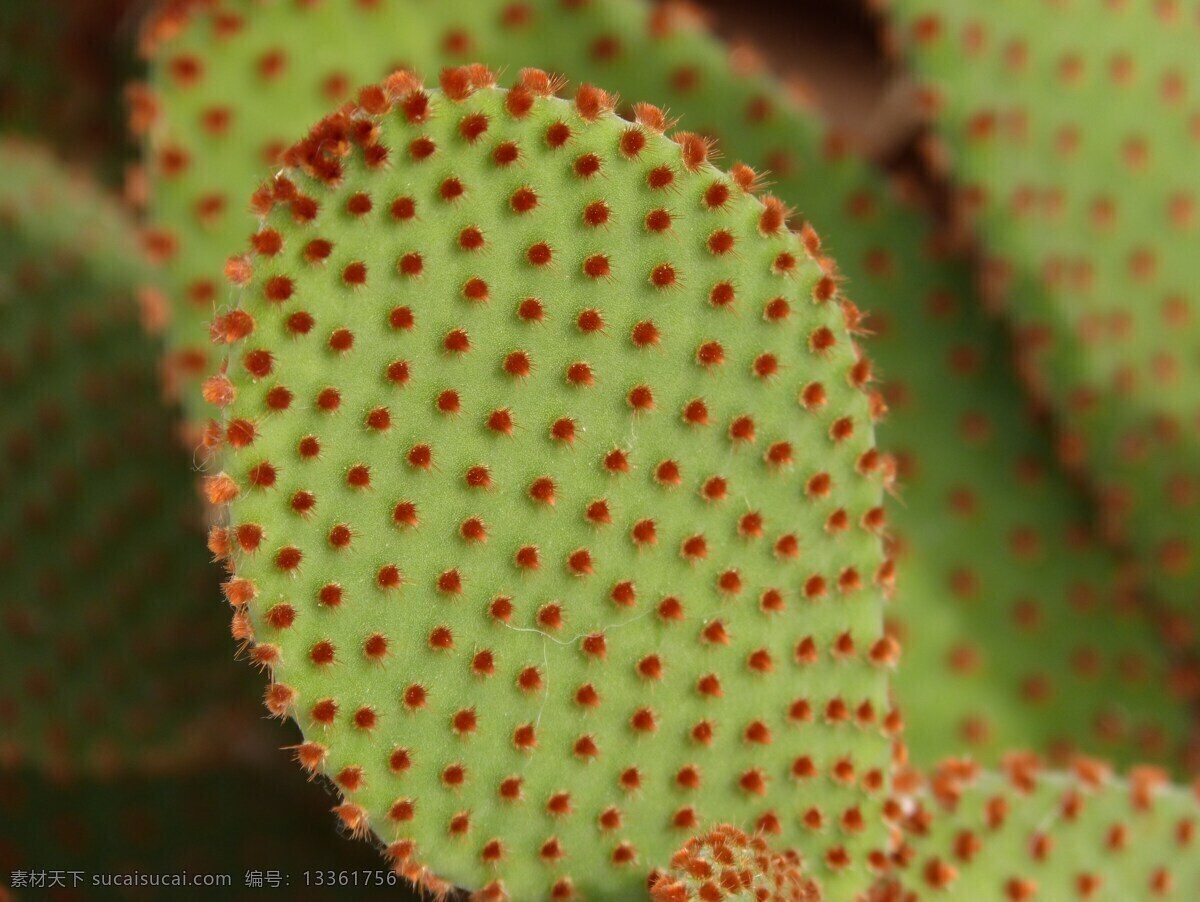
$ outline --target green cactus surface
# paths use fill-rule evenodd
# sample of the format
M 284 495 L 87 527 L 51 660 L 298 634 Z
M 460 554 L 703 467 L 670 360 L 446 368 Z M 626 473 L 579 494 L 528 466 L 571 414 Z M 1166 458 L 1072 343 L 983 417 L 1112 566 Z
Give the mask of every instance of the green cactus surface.
M 284 157 L 289 166 L 254 195 L 262 220 L 247 255 L 228 262 L 237 302 L 214 326 L 230 342 L 228 362 L 204 389 L 224 409 L 220 469 L 206 479 L 211 500 L 229 505 L 224 533 L 234 573 L 226 591 L 257 639 L 251 656 L 274 671 L 273 710 L 294 714 L 308 740 L 304 761 L 331 776 L 346 796 L 338 812 L 355 830 L 375 830 L 408 876 L 533 899 L 580 892 L 590 898 L 624 898 L 705 822 L 749 823 L 802 852 L 829 894 L 848 897 L 868 884 L 890 754 L 887 678 L 895 649 L 882 633 L 880 580 L 890 573 L 878 534 L 882 481 L 861 357 L 832 280 L 810 256 L 812 241 L 787 230 L 782 203 L 753 196 L 754 173 L 714 169 L 706 140 L 686 133 L 664 138 L 662 112 L 642 105 L 635 124 L 614 115 L 610 95 L 584 85 L 572 104 L 554 97 L 551 77 L 526 69 L 512 91 L 493 89 L 486 68 L 446 70 L 439 90 L 426 90 L 405 73 L 361 92 L 361 106 L 327 119 Z
M 1200 622 L 1200 465 L 1200 372 L 1196 242 L 1200 229 L 1200 174 L 1192 163 L 1200 149 L 1200 54 L 1200 19 L 1194 2 L 1118 3 L 1084 0 L 1065 3 L 1013 0 L 979 6 L 946 0 L 891 0 L 897 35 L 924 89 L 939 137 L 935 158 L 957 185 L 962 205 L 982 247 L 985 289 L 1015 325 L 1019 367 L 1058 420 L 1060 455 L 1095 483 L 1108 535 L 1135 551 L 1158 595 L 1195 628 Z
M 115 205 L 81 177 L 69 174 L 40 149 L 9 139 L 0 144 L 0 457 L 0 632 L 4 637 L 0 671 L 0 766 L 20 765 L 55 773 L 170 767 L 183 758 L 213 755 L 223 742 L 219 721 L 232 705 L 251 710 L 244 673 L 228 666 L 217 594 L 218 577 L 198 542 L 198 497 L 176 439 L 176 416 L 160 401 L 155 342 L 142 331 L 134 288 L 146 277 L 132 226 Z M 195 698 L 197 684 L 205 685 L 206 698 Z
M 885 446 L 897 449 L 905 487 L 888 514 L 906 570 L 890 615 L 914 654 L 898 676 L 913 757 L 926 763 L 965 749 L 992 763 L 1006 746 L 1032 747 L 1053 753 L 1077 747 L 1129 764 L 1149 755 L 1178 765 L 1188 725 L 1185 707 L 1160 691 L 1171 679 L 1153 630 L 1125 590 L 1128 580 L 1113 557 L 1094 542 L 1084 501 L 1053 469 L 1050 446 L 1028 414 L 1017 381 L 1008 374 L 1007 339 L 978 313 L 966 269 L 935 258 L 922 216 L 904 209 L 880 183 L 779 86 L 736 59 L 673 6 L 656 11 L 635 2 L 477 4 L 469 16 L 461 7 L 392 0 L 368 10 L 352 3 L 325 3 L 319 15 L 278 4 L 251 7 L 228 0 L 182 25 L 174 19 L 153 60 L 153 95 L 161 113 L 152 130 L 153 217 L 177 246 L 174 342 L 194 366 L 210 360 L 206 326 L 227 252 L 248 230 L 227 187 L 242 178 L 249 192 L 261 174 L 264 147 L 279 147 L 329 101 L 346 97 L 354 80 L 403 60 L 435 71 L 472 53 L 494 66 L 538 65 L 657 102 L 705 133 L 719 132 L 726 157 L 769 168 L 776 188 L 817 225 L 868 320 L 892 411 L 883 428 Z M 220 108 L 230 111 L 220 132 L 208 128 Z M 284 64 L 292 56 L 310 61 L 304 69 Z
M 889 619 L 905 654 L 892 686 L 906 713 L 906 740 L 914 761 L 928 766 L 950 751 L 966 752 L 990 764 L 1008 747 L 1035 747 L 1059 762 L 1073 752 L 1088 751 L 1128 765 L 1147 759 L 1163 762 L 1182 774 L 1196 763 L 1185 683 L 1139 602 L 1134 575 L 1090 528 L 1091 506 L 1058 472 L 1050 443 L 1008 366 L 1008 337 L 977 305 L 962 265 L 937 260 L 936 244 L 915 215 L 853 180 L 845 184 L 847 244 L 830 243 L 847 268 L 862 260 L 855 298 L 900 297 L 908 303 L 878 306 L 865 325 L 890 412 L 878 429 L 881 444 L 896 454 L 898 497 L 889 512 L 899 584 Z
M 822 897 L 820 889 L 803 875 L 803 863 L 795 853 L 780 853 L 772 849 L 761 835 L 751 835 L 728 825 L 721 825 L 706 833 L 691 837 L 672 858 L 669 869 L 650 878 L 650 895 L 654 902 L 720 902 L 724 900 L 742 900 L 758 902 L 818 902 Z
M 1080 759 L 1068 771 L 1046 771 L 1034 756 L 1012 754 L 999 771 L 984 771 L 965 761 L 948 761 L 931 773 L 929 781 L 907 799 L 904 841 L 894 857 L 901 865 L 901 889 L 879 898 L 1012 902 L 1016 900 L 1192 900 L 1200 893 L 1200 857 L 1196 853 L 1200 823 L 1200 787 L 1173 786 L 1162 770 L 1138 767 L 1119 779 L 1104 764 Z

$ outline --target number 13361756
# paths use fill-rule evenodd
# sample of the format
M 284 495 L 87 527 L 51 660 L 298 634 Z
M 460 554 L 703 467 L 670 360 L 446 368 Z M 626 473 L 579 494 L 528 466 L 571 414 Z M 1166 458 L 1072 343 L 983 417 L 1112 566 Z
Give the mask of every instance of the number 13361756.
M 302 873 L 305 886 L 323 887 L 353 887 L 392 886 L 397 885 L 400 879 L 394 872 L 383 870 L 307 870 Z

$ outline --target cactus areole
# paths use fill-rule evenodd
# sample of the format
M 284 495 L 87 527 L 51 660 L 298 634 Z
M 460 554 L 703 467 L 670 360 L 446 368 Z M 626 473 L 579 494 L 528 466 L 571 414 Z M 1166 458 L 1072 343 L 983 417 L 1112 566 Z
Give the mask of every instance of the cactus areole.
M 295 717 L 304 734 L 299 763 L 334 780 L 344 798 L 335 810 L 351 831 L 378 836 L 402 873 L 432 889 L 457 886 L 515 898 L 629 898 L 692 835 L 723 821 L 762 831 L 800 856 L 806 876 L 836 899 L 865 890 L 887 840 L 882 814 L 895 718 L 885 692 L 897 647 L 882 634 L 882 590 L 892 575 L 878 536 L 885 469 L 874 444 L 868 366 L 853 337 L 853 307 L 843 302 L 814 231 L 790 232 L 782 203 L 756 194 L 756 175 L 746 167 L 714 168 L 706 139 L 674 133 L 659 109 L 639 104 L 634 122 L 614 115 L 615 97 L 586 85 L 569 102 L 552 96 L 561 84 L 533 69 L 504 91 L 481 65 L 444 71 L 434 90 L 402 71 L 315 127 L 251 201 L 261 220 L 246 252 L 228 260 L 234 303 L 212 325 L 228 356 L 204 392 L 223 412 L 207 433 L 217 452 L 205 485 L 226 516 L 209 540 L 232 570 L 225 589 L 249 657 L 274 674 L 265 702 L 274 714 Z

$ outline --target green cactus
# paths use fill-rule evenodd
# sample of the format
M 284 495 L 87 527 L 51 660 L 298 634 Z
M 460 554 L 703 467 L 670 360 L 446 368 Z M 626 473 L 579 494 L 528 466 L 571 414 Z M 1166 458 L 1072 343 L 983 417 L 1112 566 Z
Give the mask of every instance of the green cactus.
M 1079 759 L 1068 771 L 1046 771 L 1033 755 L 1012 755 L 999 772 L 989 772 L 963 761 L 947 761 L 905 796 L 904 840 L 893 856 L 900 867 L 899 887 L 892 883 L 879 899 L 933 899 L 1008 902 L 1037 899 L 1191 900 L 1200 892 L 1200 857 L 1194 853 L 1200 826 L 1200 787 L 1172 786 L 1164 773 L 1154 768 L 1139 768 L 1118 779 L 1104 763 Z
M 1015 0 L 978 6 L 945 0 L 891 0 L 896 34 L 921 81 L 940 139 L 935 159 L 958 186 L 959 199 L 982 245 L 985 290 L 1015 325 L 1019 366 L 1036 393 L 1058 418 L 1060 455 L 1095 484 L 1108 535 L 1136 552 L 1149 583 L 1195 634 L 1200 618 L 1200 553 L 1194 524 L 1200 511 L 1200 406 L 1195 244 L 1200 214 L 1200 176 L 1189 162 L 1200 148 L 1200 120 L 1193 100 L 1200 89 L 1200 20 L 1187 2 L 1109 3 L 1093 0 L 1062 4 Z
M 535 64 L 662 104 L 703 134 L 720 133 L 726 153 L 771 170 L 777 188 L 819 226 L 858 302 L 873 314 L 866 322 L 891 413 L 881 435 L 896 450 L 902 497 L 887 513 L 902 574 L 891 615 L 908 653 L 894 689 L 905 708 L 911 754 L 919 763 L 965 749 L 996 764 L 1007 747 L 1033 746 L 1060 759 L 1077 750 L 1108 755 L 1126 764 L 1146 755 L 1181 770 L 1188 766 L 1187 709 L 1165 688 L 1188 690 L 1186 674 L 1174 674 L 1136 597 L 1134 577 L 1092 537 L 1085 500 L 1054 470 L 1044 427 L 1031 416 L 1007 367 L 1009 352 L 1003 331 L 976 312 L 964 267 L 929 257 L 924 223 L 879 189 L 879 183 L 781 89 L 756 72 L 744 53 L 730 57 L 672 4 L 654 11 L 634 2 L 478 2 L 467 9 L 413 0 L 333 0 L 301 6 L 221 0 L 205 5 L 173 4 L 153 29 L 152 91 L 139 94 L 138 118 L 148 127 L 155 248 L 171 259 L 173 371 L 191 373 L 190 409 L 200 419 L 199 378 L 216 360 L 204 343 L 213 304 L 226 296 L 219 272 L 227 254 L 252 227 L 240 218 L 241 196 L 257 183 L 269 158 L 333 103 L 357 96 L 357 86 L 404 62 L 434 74 L 446 65 L 477 60 L 512 70 Z M 1173 503 L 1187 510 L 1187 474 L 1171 482 Z M 331 357 L 342 363 L 356 352 L 331 333 Z M 215 534 L 215 546 L 240 544 L 236 531 Z M 251 379 L 235 353 L 229 378 Z M 348 821 L 357 822 L 365 807 L 342 807 Z M 330 751 L 309 746 L 310 765 Z M 227 383 L 209 384 L 219 398 Z M 271 700 L 279 709 L 288 690 Z
M 220 724 L 229 710 L 252 711 L 246 676 L 227 665 L 218 611 L 212 602 L 218 581 L 200 545 L 197 496 L 175 439 L 176 417 L 160 402 L 155 343 L 142 332 L 134 287 L 146 277 L 132 227 L 123 213 L 84 179 L 67 173 L 43 151 L 12 139 L 0 142 L 0 459 L 0 623 L 5 639 L 0 664 L 0 762 L 55 773 L 155 769 L 217 754 L 226 739 Z M 196 699 L 194 685 L 205 684 L 206 697 Z
M 627 895 L 695 829 L 715 819 L 752 823 L 809 857 L 813 876 L 839 897 L 864 889 L 882 834 L 879 805 L 890 753 L 886 683 L 893 645 L 883 637 L 877 574 L 888 572 L 877 533 L 881 484 L 862 363 L 832 281 L 786 225 L 781 203 L 752 197 L 753 172 L 719 173 L 697 135 L 662 136 L 663 113 L 640 106 L 637 125 L 614 116 L 609 94 L 584 86 L 571 104 L 553 97 L 550 76 L 528 69 L 511 92 L 494 89 L 482 66 L 444 71 L 441 90 L 424 90 L 407 74 L 361 92 L 362 106 L 327 119 L 285 157 L 290 167 L 262 187 L 252 203 L 263 217 L 248 255 L 229 261 L 237 306 L 215 322 L 231 344 L 228 362 L 205 390 L 224 409 L 221 471 L 207 477 L 210 499 L 228 505 L 229 600 L 245 609 L 259 662 L 274 669 L 273 710 L 294 714 L 306 736 L 305 764 L 332 776 L 347 798 L 337 810 L 352 829 L 378 834 L 409 877 L 524 897 Z M 826 403 L 803 404 L 817 384 Z
M 769 79 L 736 62 L 674 6 L 656 10 L 627 0 L 567 5 L 550 2 L 434 6 L 414 0 L 392 0 L 367 8 L 346 0 L 303 11 L 276 3 L 251 7 L 226 0 L 180 29 L 176 20 L 155 54 L 152 82 L 159 115 L 153 130 L 153 217 L 177 246 L 175 296 L 202 302 L 177 301 L 176 347 L 195 344 L 194 364 L 209 358 L 203 339 L 225 256 L 247 230 L 227 187 L 241 180 L 249 190 L 264 165 L 261 153 L 331 103 L 325 87 L 350 85 L 403 60 L 435 71 L 472 53 L 493 66 L 538 65 L 658 103 L 708 133 L 719 122 L 724 153 L 770 169 L 778 188 L 813 223 L 836 255 L 856 301 L 872 313 L 869 323 L 893 413 L 883 427 L 886 445 L 901 451 L 902 501 L 887 512 L 906 566 L 891 614 L 915 654 L 898 677 L 913 755 L 926 764 L 967 747 L 990 763 L 1010 745 L 1058 752 L 1071 745 L 1130 764 L 1148 755 L 1178 763 L 1188 716 L 1184 706 L 1160 691 L 1170 677 L 1151 628 L 1124 590 L 1119 564 L 1090 538 L 1083 500 L 1051 469 L 1047 442 L 1026 414 L 1020 390 L 1006 370 L 1004 336 L 973 311 L 969 279 L 963 266 L 929 258 L 923 218 L 901 208 L 859 161 L 838 151 L 839 142 Z M 209 220 L 195 214 L 216 196 L 225 196 L 224 212 Z M 214 110 L 230 110 L 223 133 L 206 131 Z
M 780 853 L 773 850 L 761 835 L 751 836 L 731 825 L 721 825 L 708 832 L 690 838 L 672 858 L 669 869 L 661 874 L 652 874 L 649 882 L 651 898 L 656 902 L 688 902 L 692 900 L 719 902 L 725 899 L 764 902 L 818 902 L 823 897 L 819 886 L 803 876 L 803 863 L 795 852 Z
M 901 297 L 909 303 L 880 305 L 865 324 L 890 411 L 879 429 L 880 443 L 897 454 L 898 503 L 889 511 L 899 578 L 896 602 L 889 615 L 905 653 L 892 686 L 906 713 L 906 738 L 913 760 L 927 766 L 952 751 L 994 764 L 1007 747 L 1033 747 L 1061 761 L 1068 753 L 1086 751 L 1128 765 L 1150 758 L 1182 772 L 1195 763 L 1185 680 L 1179 679 L 1138 600 L 1132 577 L 1089 528 L 1090 506 L 1055 470 L 1052 450 L 1006 364 L 1010 347 L 1002 330 L 975 307 L 963 266 L 936 259 L 927 248 L 935 244 L 916 217 L 852 180 L 842 189 L 847 208 L 871 211 L 847 218 L 841 233 L 851 240 L 835 247 L 848 263 L 884 258 L 885 262 L 863 267 L 855 284 L 857 298 Z

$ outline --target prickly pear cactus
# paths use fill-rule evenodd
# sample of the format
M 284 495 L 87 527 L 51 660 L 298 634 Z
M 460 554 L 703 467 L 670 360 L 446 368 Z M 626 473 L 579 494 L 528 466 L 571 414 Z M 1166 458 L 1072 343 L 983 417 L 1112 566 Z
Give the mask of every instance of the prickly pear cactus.
M 650 895 L 653 902 L 720 902 L 724 900 L 756 900 L 760 902 L 818 902 L 822 897 L 820 889 L 803 875 L 803 863 L 795 852 L 780 853 L 772 849 L 761 835 L 751 835 L 726 824 L 689 839 L 672 858 L 668 870 L 650 876 Z
M 1046 771 L 1033 755 L 1011 755 L 1000 771 L 989 773 L 966 761 L 947 761 L 906 799 L 905 839 L 893 857 L 900 866 L 901 888 L 879 898 L 912 900 L 935 899 L 1008 902 L 1034 899 L 1191 900 L 1200 892 L 1200 858 L 1195 852 L 1200 826 L 1200 788 L 1171 785 L 1167 776 L 1156 768 L 1137 768 L 1120 778 L 1099 761 L 1079 760 L 1066 771 Z
M 859 261 L 858 298 L 903 298 L 908 305 L 885 304 L 865 322 L 890 413 L 879 429 L 882 443 L 896 454 L 898 501 L 889 511 L 900 583 L 889 617 L 905 658 L 892 684 L 907 716 L 906 742 L 914 760 L 927 766 L 953 749 L 992 763 L 1008 747 L 1035 747 L 1059 761 L 1072 752 L 1088 751 L 1128 765 L 1150 757 L 1182 771 L 1195 762 L 1185 690 L 1137 600 L 1133 578 L 1090 529 L 1090 506 L 1057 472 L 1051 448 L 1007 365 L 1009 346 L 1001 330 L 976 308 L 963 267 L 937 259 L 918 219 L 865 186 L 851 181 L 844 187 L 848 215 L 843 232 L 852 239 L 838 253 L 848 267 Z
M 212 610 L 217 578 L 197 540 L 197 503 L 186 456 L 177 451 L 175 416 L 160 403 L 155 344 L 142 331 L 134 288 L 144 276 L 133 229 L 114 204 L 83 179 L 63 170 L 42 150 L 9 140 L 0 144 L 0 388 L 5 400 L 0 409 L 0 570 L 5 576 L 0 611 L 4 653 L 0 658 L 0 763 L 56 772 L 158 768 L 189 758 L 213 756 L 225 741 L 219 723 L 230 705 L 245 697 L 245 676 L 225 663 L 219 611 Z M 193 689 L 202 682 L 208 695 L 198 704 Z
M 942 142 L 938 159 L 956 183 L 986 256 L 986 289 L 1016 324 L 1019 364 L 1042 399 L 1053 409 L 1061 427 L 1060 453 L 1069 464 L 1087 473 L 1104 505 L 1109 534 L 1136 551 L 1160 598 L 1200 625 L 1200 552 L 1195 525 L 1200 509 L 1200 394 L 1200 373 L 1196 243 L 1200 220 L 1200 174 L 1188 161 L 1199 151 L 1200 21 L 1193 3 L 1040 2 L 1015 0 L 979 6 L 939 0 L 892 0 L 898 38 L 921 80 Z
M 740 54 L 733 58 L 675 4 L 656 9 L 626 0 L 585 4 L 484 2 L 465 7 L 396 0 L 367 5 L 331 0 L 314 7 L 224 1 L 207 10 L 161 19 L 153 61 L 152 213 L 176 250 L 173 341 L 195 373 L 210 354 L 207 327 L 226 254 L 247 231 L 232 184 L 256 185 L 266 148 L 277 148 L 329 103 L 352 95 L 355 84 L 402 60 L 434 72 L 472 56 L 513 71 L 531 63 L 659 103 L 693 129 L 719 130 L 725 156 L 768 168 L 777 189 L 818 227 L 868 320 L 893 411 L 883 426 L 886 446 L 897 448 L 906 486 L 886 514 L 906 571 L 889 616 L 914 652 L 899 676 L 913 757 L 928 764 L 965 748 L 989 762 L 1008 745 L 1061 751 L 1070 744 L 1129 763 L 1149 754 L 1175 762 L 1188 713 L 1160 690 L 1171 681 L 1151 629 L 1128 599 L 1119 567 L 1089 536 L 1085 504 L 1050 467 L 1047 444 L 1026 415 L 1001 334 L 974 312 L 965 270 L 929 257 L 922 218 L 902 208 L 818 121 Z
M 226 589 L 257 662 L 274 670 L 271 709 L 295 716 L 306 736 L 300 762 L 332 777 L 346 797 L 338 812 L 353 830 L 378 834 L 406 874 L 433 887 L 450 884 L 526 897 L 625 898 L 694 831 L 714 819 L 752 824 L 805 854 L 813 876 L 833 897 L 849 897 L 868 883 L 891 747 L 886 682 L 895 649 L 882 633 L 879 581 L 889 574 L 878 537 L 881 473 L 862 376 L 867 372 L 831 279 L 809 255 L 814 242 L 787 231 L 782 203 L 753 196 L 754 174 L 742 167 L 727 176 L 708 163 L 709 142 L 690 134 L 663 137 L 663 113 L 643 105 L 634 124 L 613 115 L 611 96 L 585 85 L 571 104 L 550 96 L 556 82 L 532 69 L 505 92 L 481 66 L 443 72 L 441 90 L 427 90 L 405 73 L 360 93 L 362 105 L 326 120 L 284 157 L 289 166 L 253 197 L 262 220 L 246 255 L 229 260 L 237 304 L 214 323 L 229 345 L 227 365 L 204 388 L 223 411 L 220 469 L 206 479 L 210 498 L 229 512 L 213 544 L 227 546 L 234 574 Z

